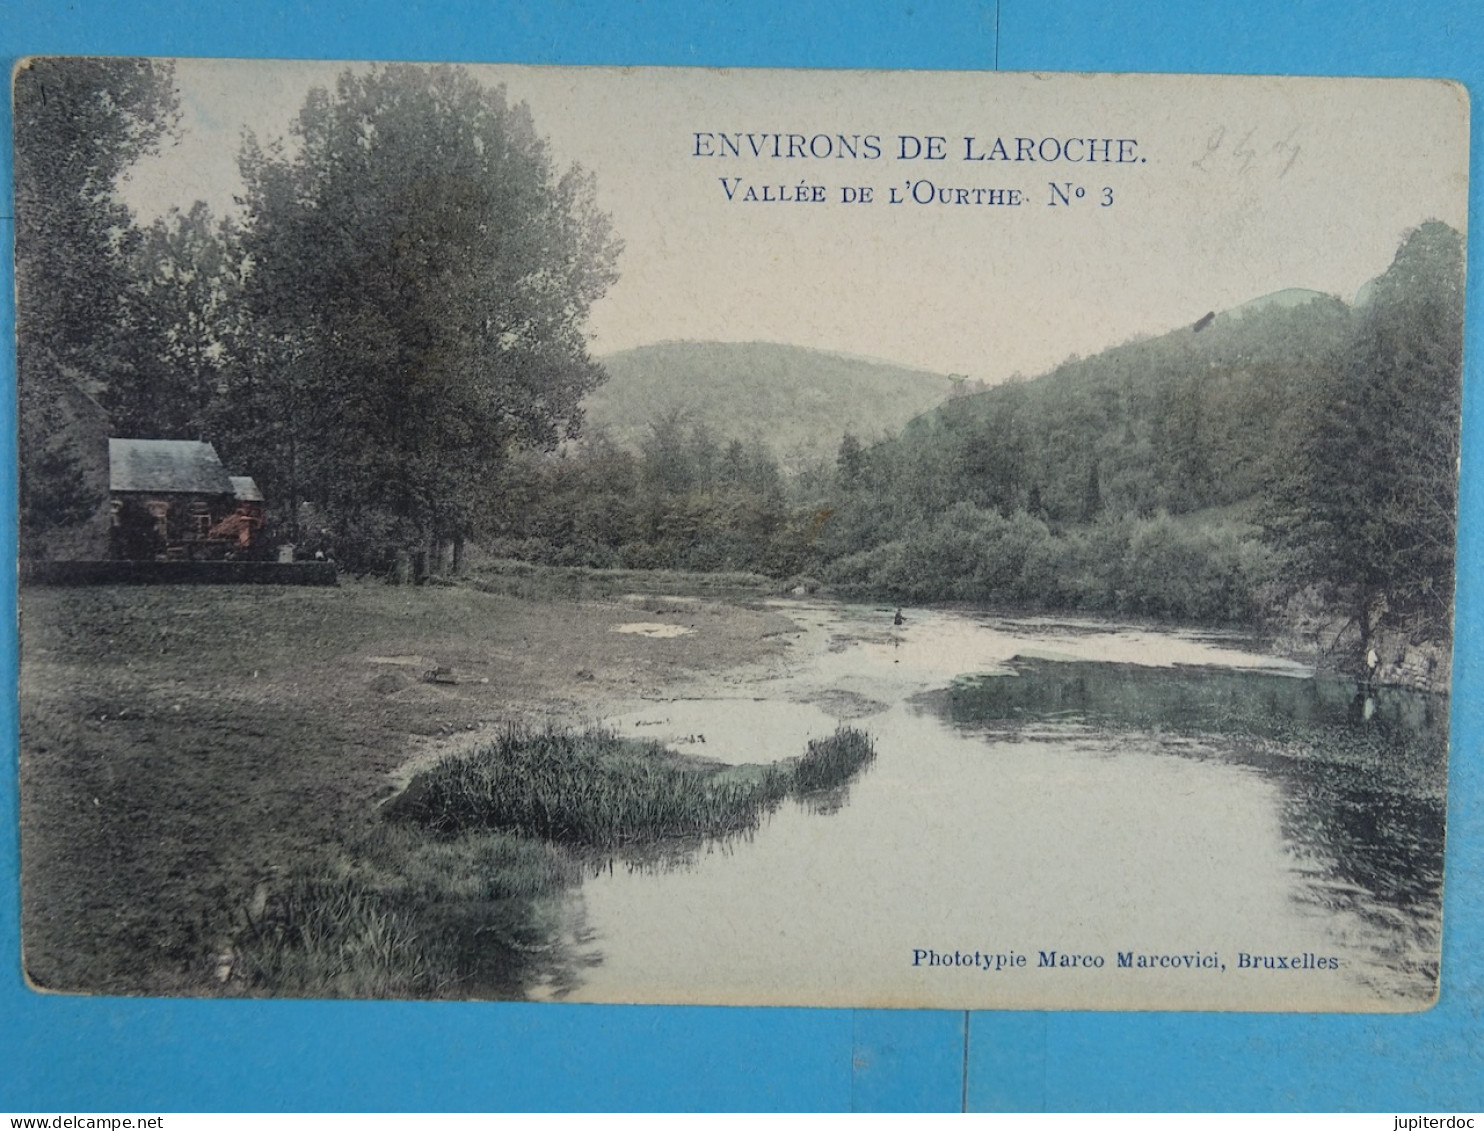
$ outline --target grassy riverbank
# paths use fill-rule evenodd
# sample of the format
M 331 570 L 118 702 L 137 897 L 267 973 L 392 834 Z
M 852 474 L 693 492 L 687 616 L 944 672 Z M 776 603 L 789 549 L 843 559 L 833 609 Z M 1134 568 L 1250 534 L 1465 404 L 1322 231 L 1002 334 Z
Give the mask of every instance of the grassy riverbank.
M 530 839 L 489 833 L 442 839 L 390 825 L 373 830 L 341 855 L 313 864 L 307 863 L 274 884 L 261 886 L 252 903 L 236 912 L 230 942 L 219 957 L 218 977 L 225 992 L 282 996 L 378 998 L 441 997 L 519 998 L 535 980 L 557 979 L 564 960 L 558 945 L 562 911 L 556 897 L 580 881 L 580 862 L 557 847 Z
M 559 896 L 579 882 L 584 849 L 650 848 L 666 842 L 671 853 L 755 829 L 764 814 L 790 796 L 802 798 L 843 785 L 876 757 L 869 737 L 849 728 L 810 743 L 803 756 L 775 764 L 727 766 L 685 758 L 656 743 L 628 740 L 598 729 L 523 731 L 512 727 L 500 739 L 464 754 L 450 756 L 415 777 L 406 791 L 383 809 L 388 820 L 339 859 L 295 872 L 288 880 L 258 893 L 220 959 L 219 978 L 246 993 L 337 997 L 520 996 L 535 983 L 560 989 L 579 959 L 569 952 Z
M 704 691 L 726 672 L 778 655 L 796 630 L 787 617 L 724 601 L 522 599 L 460 587 L 401 588 L 349 581 L 336 588 L 140 586 L 22 587 L 19 753 L 22 923 L 26 974 L 39 988 L 68 992 L 210 994 L 242 992 L 235 975 L 222 980 L 223 954 L 242 945 L 249 912 L 268 935 L 319 937 L 322 928 L 302 914 L 307 903 L 327 903 L 330 918 L 364 919 L 366 939 L 397 939 L 402 906 L 391 860 L 496 852 L 496 848 L 430 841 L 408 856 L 376 807 L 404 781 L 410 760 L 424 765 L 512 722 L 539 728 L 594 718 L 609 704 Z M 688 630 L 667 638 L 613 631 L 636 620 Z M 546 845 L 528 865 L 502 864 L 502 874 L 545 873 Z M 346 897 L 320 898 L 348 875 Z M 423 678 L 434 667 L 451 672 L 446 683 Z M 272 977 L 287 987 L 299 977 L 285 970 Z

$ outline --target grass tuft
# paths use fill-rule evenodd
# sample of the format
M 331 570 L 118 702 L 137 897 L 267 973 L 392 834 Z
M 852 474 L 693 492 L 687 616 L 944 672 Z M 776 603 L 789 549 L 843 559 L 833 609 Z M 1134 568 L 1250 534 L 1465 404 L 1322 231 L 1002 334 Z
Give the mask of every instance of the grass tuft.
M 442 834 L 486 828 L 566 844 L 611 848 L 665 838 L 724 837 L 756 828 L 763 814 L 785 799 L 841 785 L 876 757 L 870 738 L 861 732 L 844 728 L 827 738 L 811 741 L 803 757 L 772 765 L 731 767 L 686 761 L 657 743 L 623 738 L 603 729 L 529 731 L 512 728 L 496 741 L 467 754 L 450 757 L 419 775 L 391 808 L 393 815 Z

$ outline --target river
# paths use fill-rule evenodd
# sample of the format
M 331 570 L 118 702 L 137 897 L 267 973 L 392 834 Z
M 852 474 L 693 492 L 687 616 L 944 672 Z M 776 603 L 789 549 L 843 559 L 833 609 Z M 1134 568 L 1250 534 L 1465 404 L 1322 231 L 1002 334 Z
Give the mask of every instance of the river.
M 978 1008 L 1419 1009 L 1434 999 L 1438 963 L 1447 698 L 1327 681 L 1235 634 L 911 608 L 897 627 L 890 609 L 779 601 L 799 630 L 779 662 L 691 698 L 637 704 L 606 720 L 621 731 L 725 762 L 763 762 L 801 754 L 807 741 L 849 724 L 873 736 L 878 760 L 841 791 L 778 807 L 752 836 L 648 859 L 595 860 L 573 906 L 573 944 L 582 959 L 567 993 L 570 1000 Z

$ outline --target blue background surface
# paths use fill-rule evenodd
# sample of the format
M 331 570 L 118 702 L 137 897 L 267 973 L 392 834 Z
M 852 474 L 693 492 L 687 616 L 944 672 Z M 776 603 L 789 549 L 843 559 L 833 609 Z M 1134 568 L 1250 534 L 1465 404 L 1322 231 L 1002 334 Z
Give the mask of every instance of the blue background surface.
M 1484 774 L 1480 761 L 1484 516 L 1484 408 L 1480 402 L 1482 240 L 1470 243 L 1469 315 L 1442 1000 L 1431 1012 L 1410 1016 L 973 1013 L 887 1011 L 639 1008 L 565 1005 L 174 1001 L 43 997 L 25 989 L 19 963 L 14 633 L 0 636 L 0 733 L 6 736 L 0 787 L 0 1111 L 681 1109 L 1108 1110 L 1270 1109 L 1484 1109 Z M 493 62 L 1402 75 L 1455 78 L 1484 91 L 1484 15 L 1467 0 L 1268 2 L 1195 5 L 1176 0 L 1006 0 L 969 5 L 927 0 L 863 3 L 636 0 L 613 4 L 352 0 L 316 4 L 244 0 L 221 12 L 197 0 L 8 2 L 0 14 L 0 57 L 58 53 L 451 60 Z M 0 269 L 0 403 L 10 415 L 14 380 L 9 147 L 0 143 L 0 233 L 6 249 Z M 14 521 L 0 525 L 0 601 L 14 604 Z M 1480 233 L 1481 124 L 1474 113 L 1470 225 Z M 14 514 L 13 458 L 0 462 L 0 512 Z M 0 121 L 9 137 L 8 97 Z

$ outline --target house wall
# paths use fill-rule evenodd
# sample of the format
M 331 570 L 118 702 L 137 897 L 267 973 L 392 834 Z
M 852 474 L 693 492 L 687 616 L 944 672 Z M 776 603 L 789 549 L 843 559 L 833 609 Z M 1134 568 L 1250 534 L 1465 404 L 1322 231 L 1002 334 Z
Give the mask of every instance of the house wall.
M 225 545 L 207 542 L 208 531 L 233 511 L 237 504 L 231 496 L 178 493 L 113 492 L 112 557 L 125 560 L 183 559 L 225 550 Z

